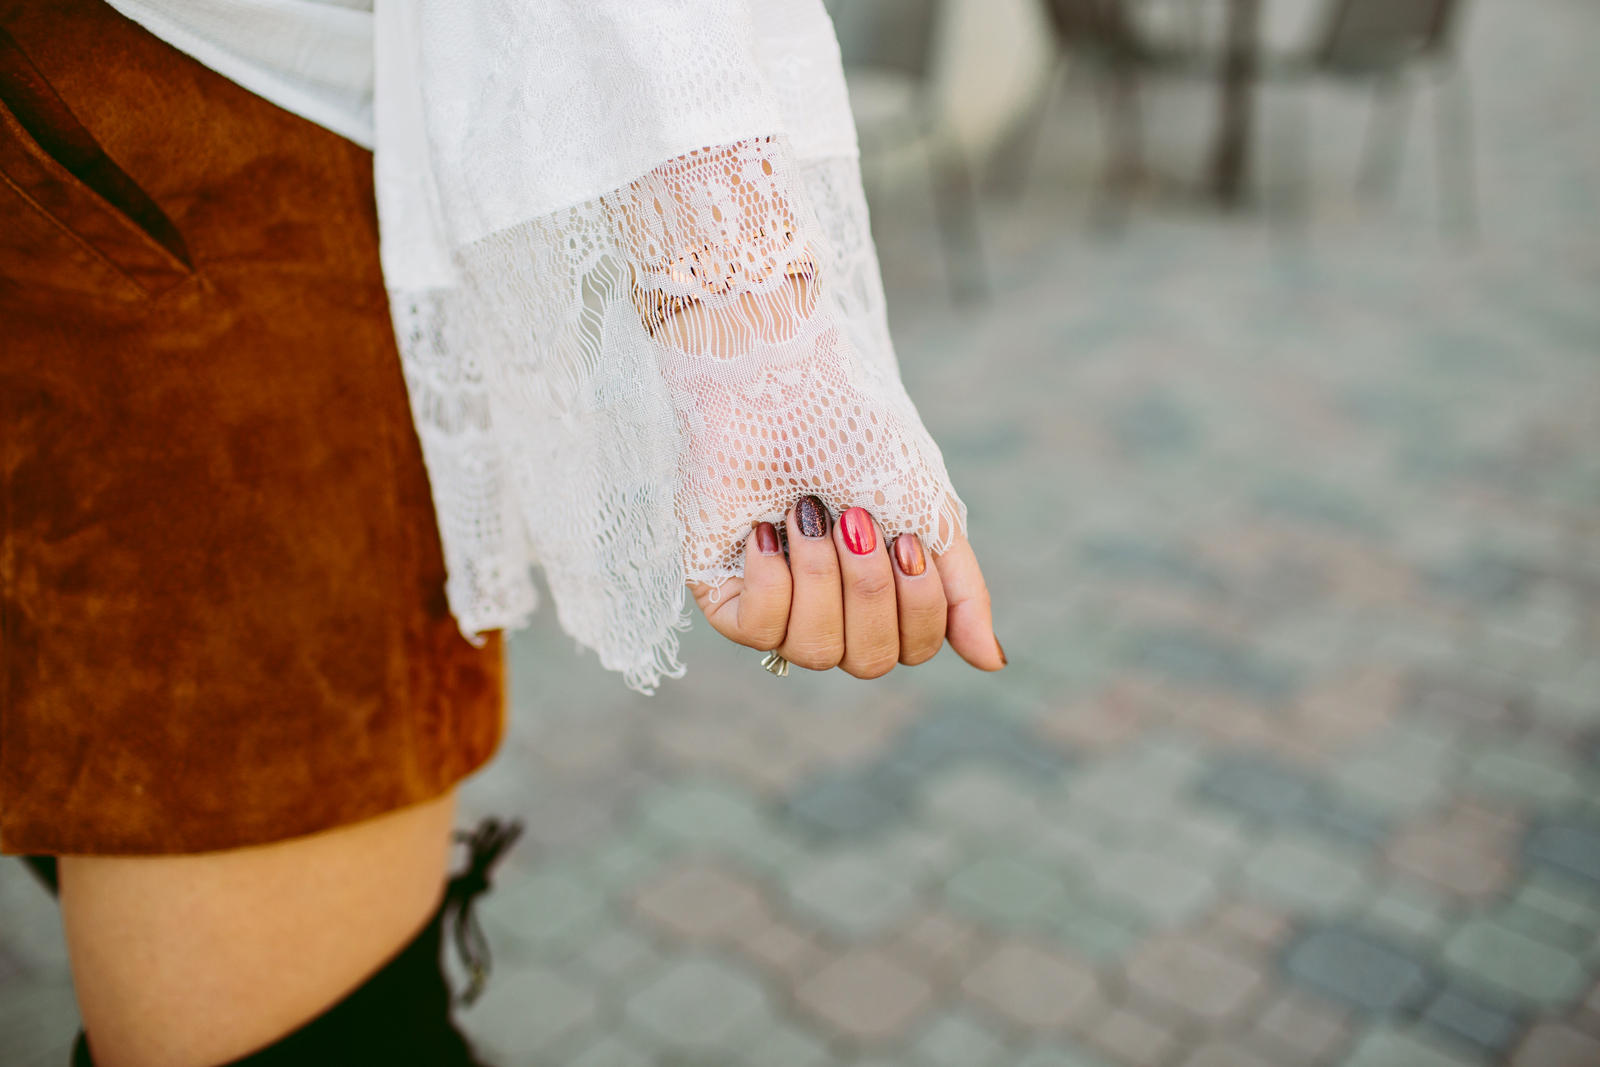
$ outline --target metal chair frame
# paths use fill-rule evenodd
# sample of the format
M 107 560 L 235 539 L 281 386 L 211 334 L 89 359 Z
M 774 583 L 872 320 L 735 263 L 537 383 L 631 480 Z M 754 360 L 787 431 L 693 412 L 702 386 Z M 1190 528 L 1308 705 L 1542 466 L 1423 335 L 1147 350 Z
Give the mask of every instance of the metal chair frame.
M 824 0 L 838 31 L 847 79 L 853 71 L 880 71 L 906 76 L 915 92 L 908 123 L 897 129 L 859 130 L 864 157 L 920 142 L 923 147 L 952 296 L 959 301 L 980 301 L 988 298 L 990 289 L 971 165 L 961 144 L 941 126 L 942 114 L 936 98 L 935 56 L 939 53 L 945 5 L 942 0 Z
M 1309 50 L 1267 61 L 1261 72 L 1266 79 L 1306 82 L 1324 80 L 1372 86 L 1373 102 L 1358 166 L 1356 192 L 1364 199 L 1378 203 L 1393 195 L 1401 167 L 1401 156 L 1420 73 L 1427 76 L 1433 91 L 1436 162 L 1442 229 L 1447 236 L 1471 237 L 1476 234 L 1477 220 L 1470 81 L 1455 49 L 1455 33 L 1460 16 L 1461 0 L 1331 0 L 1320 35 Z M 1310 113 L 1307 101 L 1298 148 L 1303 165 L 1309 154 Z M 1309 166 L 1301 165 L 1300 199 L 1308 199 Z

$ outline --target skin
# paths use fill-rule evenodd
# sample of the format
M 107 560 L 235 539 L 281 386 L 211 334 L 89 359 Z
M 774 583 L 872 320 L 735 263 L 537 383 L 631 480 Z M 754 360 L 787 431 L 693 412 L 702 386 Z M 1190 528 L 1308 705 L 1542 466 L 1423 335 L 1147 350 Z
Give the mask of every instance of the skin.
M 60 862 L 62 912 L 77 998 L 98 1067 L 212 1067 L 262 1048 L 316 1016 L 365 981 L 426 925 L 442 896 L 456 802 L 451 795 L 348 827 L 261 847 L 198 855 L 137 857 L 62 856 Z

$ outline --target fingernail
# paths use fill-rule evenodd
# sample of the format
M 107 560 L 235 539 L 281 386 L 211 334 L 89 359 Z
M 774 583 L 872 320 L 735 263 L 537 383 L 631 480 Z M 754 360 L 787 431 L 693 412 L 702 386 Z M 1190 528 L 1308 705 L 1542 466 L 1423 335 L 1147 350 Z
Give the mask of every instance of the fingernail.
M 775 526 L 767 521 L 757 524 L 755 531 L 757 546 L 761 554 L 767 556 L 777 555 L 781 553 L 781 547 Z
M 873 553 L 878 545 L 875 526 L 869 513 L 863 508 L 856 507 L 847 510 L 840 517 L 839 521 L 842 537 L 846 546 L 854 555 L 865 555 Z
M 996 646 L 1002 661 L 1002 666 L 1008 666 L 1009 662 L 1004 650 L 997 638 L 996 640 Z
M 796 523 L 802 535 L 807 538 L 816 539 L 827 536 L 829 529 L 829 514 L 826 508 L 818 498 L 809 495 L 801 497 L 795 506 Z
M 926 561 L 918 536 L 912 532 L 898 536 L 894 543 L 894 555 L 898 566 L 902 574 L 908 577 L 916 577 L 922 575 L 926 568 Z

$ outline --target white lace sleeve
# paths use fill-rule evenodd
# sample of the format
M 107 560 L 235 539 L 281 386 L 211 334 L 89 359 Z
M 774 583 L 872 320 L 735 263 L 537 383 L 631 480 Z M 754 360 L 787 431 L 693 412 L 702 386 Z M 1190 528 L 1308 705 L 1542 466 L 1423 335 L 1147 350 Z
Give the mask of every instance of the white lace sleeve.
M 765 84 L 784 121 L 670 158 L 586 199 L 451 246 L 450 263 L 425 286 L 391 288 L 397 334 L 440 519 L 452 607 L 466 633 L 520 625 L 534 606 L 529 562 L 542 563 L 563 627 L 636 688 L 650 690 L 663 675 L 677 676 L 686 578 L 717 583 L 740 573 L 743 544 L 754 522 L 779 519 L 801 494 L 817 494 L 833 511 L 864 506 L 891 532 L 917 531 L 935 553 L 944 550 L 966 519 L 939 456 L 898 379 L 849 123 L 832 32 L 817 0 L 767 0 L 746 23 L 748 70 L 731 74 Z M 447 218 L 455 195 L 448 174 L 439 183 Z M 384 168 L 380 78 L 380 176 Z

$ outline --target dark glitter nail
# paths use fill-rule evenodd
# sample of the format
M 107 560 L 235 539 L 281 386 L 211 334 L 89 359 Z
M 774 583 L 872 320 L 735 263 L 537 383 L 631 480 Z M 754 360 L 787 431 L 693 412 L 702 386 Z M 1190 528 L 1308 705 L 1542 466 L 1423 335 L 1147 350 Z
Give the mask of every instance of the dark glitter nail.
M 826 537 L 829 531 L 830 516 L 827 509 L 817 497 L 807 495 L 801 498 L 795 506 L 795 515 L 796 525 L 804 537 L 814 539 Z

